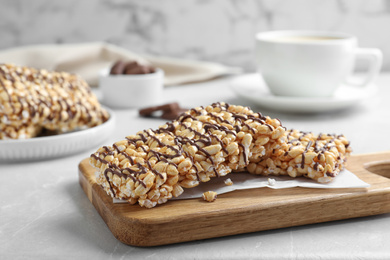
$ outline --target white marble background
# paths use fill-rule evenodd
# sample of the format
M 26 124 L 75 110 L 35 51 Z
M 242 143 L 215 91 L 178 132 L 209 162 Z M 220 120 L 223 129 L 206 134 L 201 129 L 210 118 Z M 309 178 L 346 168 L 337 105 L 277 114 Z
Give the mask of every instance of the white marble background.
M 248 71 L 254 70 L 253 52 L 254 44 L 254 34 L 259 31 L 285 29 L 300 29 L 341 31 L 358 35 L 361 47 L 376 47 L 382 49 L 385 56 L 383 70 L 390 70 L 390 43 L 390 0 L 384 0 L 248 0 L 138 0 L 4 0 L 0 0 L 0 49 L 33 44 L 50 43 L 73 43 L 97 41 L 104 41 L 116 44 L 136 52 L 184 58 L 219 62 L 228 65 L 239 66 Z

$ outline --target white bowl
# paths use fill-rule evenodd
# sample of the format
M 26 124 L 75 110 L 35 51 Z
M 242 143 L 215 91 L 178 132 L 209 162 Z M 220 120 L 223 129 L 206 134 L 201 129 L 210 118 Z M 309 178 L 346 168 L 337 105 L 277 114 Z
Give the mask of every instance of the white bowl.
M 147 74 L 132 74 L 110 75 L 108 69 L 101 71 L 99 79 L 99 85 L 102 95 L 102 103 L 111 107 L 122 108 L 135 108 L 151 106 L 161 103 L 163 87 L 164 71 L 157 68 L 155 72 Z

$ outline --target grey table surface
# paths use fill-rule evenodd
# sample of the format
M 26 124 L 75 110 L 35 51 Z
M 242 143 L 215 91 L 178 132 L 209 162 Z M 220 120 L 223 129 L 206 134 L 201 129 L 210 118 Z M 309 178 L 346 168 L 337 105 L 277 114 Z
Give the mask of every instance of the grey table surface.
M 95 151 L 98 147 L 94 147 L 80 153 L 63 158 L 20 163 L 0 163 L 0 259 L 178 259 L 390 259 L 390 213 L 374 216 L 280 229 L 150 248 L 133 247 L 121 243 L 114 237 L 81 188 L 78 181 L 78 163 Z M 237 97 L 229 87 L 230 77 L 223 78 L 202 83 L 165 88 L 161 103 L 178 101 L 184 108 L 210 104 L 217 101 L 250 106 L 255 111 L 280 119 L 286 127 L 315 132 L 344 133 L 351 142 L 355 154 L 377 152 L 390 150 L 389 130 L 390 126 L 390 74 L 382 74 L 375 80 L 379 91 L 374 97 L 368 98 L 356 106 L 349 109 L 330 113 L 316 114 L 294 114 L 280 113 L 265 109 Z M 164 123 L 164 120 L 139 118 L 137 109 L 114 109 L 117 117 L 115 132 L 103 143 L 108 145 L 140 130 L 148 128 L 155 128 Z

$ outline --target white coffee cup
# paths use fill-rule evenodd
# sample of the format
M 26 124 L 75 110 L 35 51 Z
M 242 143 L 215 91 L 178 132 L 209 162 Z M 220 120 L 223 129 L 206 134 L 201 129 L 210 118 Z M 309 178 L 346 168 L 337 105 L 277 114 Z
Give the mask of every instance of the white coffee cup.
M 346 81 L 354 70 L 357 59 L 365 59 L 370 63 L 364 79 L 359 83 L 353 85 L 365 86 L 369 85 L 379 73 L 382 63 L 382 53 L 379 49 L 369 48 L 358 48 L 357 37 L 345 33 L 331 32 L 306 31 L 269 31 L 256 34 L 256 59 L 259 70 L 264 80 L 272 93 L 279 96 L 308 97 L 331 97 L 338 87 L 344 84 L 354 84 Z

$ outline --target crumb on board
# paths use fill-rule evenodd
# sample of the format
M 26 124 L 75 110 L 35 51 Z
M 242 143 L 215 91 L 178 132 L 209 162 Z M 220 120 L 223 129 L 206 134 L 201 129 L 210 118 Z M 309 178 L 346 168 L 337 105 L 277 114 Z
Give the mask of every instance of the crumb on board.
M 268 178 L 268 183 L 270 186 L 274 186 L 276 182 L 276 180 L 272 178 Z
M 225 185 L 229 186 L 233 185 L 233 181 L 229 178 L 224 181 Z
M 208 192 L 204 192 L 202 196 L 203 198 L 203 200 L 210 202 L 211 202 L 215 201 L 217 197 L 217 193 L 213 191 L 206 191 Z

